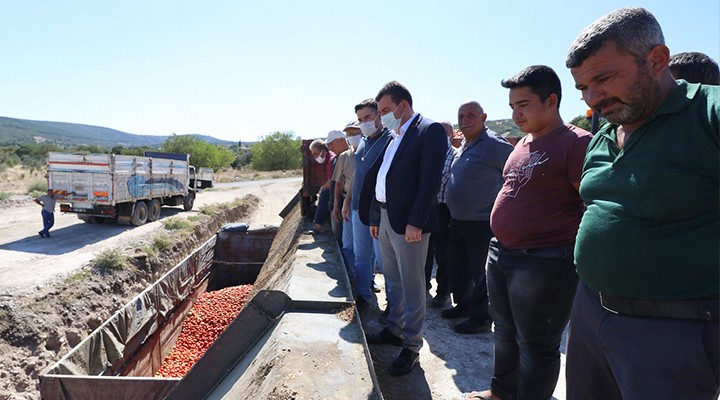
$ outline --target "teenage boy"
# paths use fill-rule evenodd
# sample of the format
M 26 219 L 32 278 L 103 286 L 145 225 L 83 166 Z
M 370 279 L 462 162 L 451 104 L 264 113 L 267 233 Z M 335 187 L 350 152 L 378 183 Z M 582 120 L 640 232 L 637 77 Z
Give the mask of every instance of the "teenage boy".
M 470 394 L 465 398 L 508 399 L 549 399 L 554 391 L 560 370 L 560 342 L 568 321 L 578 279 L 574 267 L 573 251 L 575 238 L 584 207 L 578 192 L 584 156 L 592 134 L 574 126 L 564 124 L 559 112 L 561 85 L 557 74 L 548 66 L 530 66 L 501 84 L 510 90 L 509 99 L 513 121 L 527 135 L 519 141 L 506 162 L 503 173 L 504 182 L 492 210 L 490 222 L 495 238 L 491 240 L 487 266 L 488 289 L 492 315 L 495 325 L 494 342 L 495 346 L 494 369 L 490 390 Z

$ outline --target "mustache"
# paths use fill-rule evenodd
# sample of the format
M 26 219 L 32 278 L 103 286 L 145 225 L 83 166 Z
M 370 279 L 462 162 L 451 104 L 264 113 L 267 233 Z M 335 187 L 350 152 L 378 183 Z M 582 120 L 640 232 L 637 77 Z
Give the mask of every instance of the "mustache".
M 615 97 L 610 97 L 612 98 L 605 99 L 598 103 L 593 106 L 592 108 L 599 113 L 602 114 L 602 109 L 610 106 L 616 103 L 619 103 L 624 104 L 619 98 Z

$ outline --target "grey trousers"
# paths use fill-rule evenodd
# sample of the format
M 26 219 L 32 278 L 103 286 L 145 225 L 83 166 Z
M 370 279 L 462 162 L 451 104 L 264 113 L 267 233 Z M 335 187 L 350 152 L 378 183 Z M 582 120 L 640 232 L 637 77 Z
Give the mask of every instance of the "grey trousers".
M 426 290 L 424 268 L 429 242 L 429 233 L 422 234 L 421 242 L 407 243 L 404 234 L 396 234 L 390 225 L 386 209 L 382 209 L 379 231 L 379 242 L 388 297 L 388 328 L 390 332 L 402 338 L 404 347 L 418 353 L 423 344 L 423 337 L 422 333 L 425 320 Z

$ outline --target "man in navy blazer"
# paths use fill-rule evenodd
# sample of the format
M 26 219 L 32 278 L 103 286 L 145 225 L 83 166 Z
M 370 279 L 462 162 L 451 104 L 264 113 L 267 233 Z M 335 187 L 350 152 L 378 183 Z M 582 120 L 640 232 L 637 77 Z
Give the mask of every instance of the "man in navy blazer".
M 425 281 L 424 266 L 428 248 L 430 233 L 433 229 L 437 219 L 435 203 L 440 184 L 448 144 L 444 129 L 441 124 L 431 121 L 412 110 L 412 98 L 408 90 L 400 82 L 393 81 L 388 83 L 381 89 L 376 98 L 383 125 L 394 131 L 393 138 L 382 157 L 375 181 L 370 218 L 371 235 L 379 239 L 388 296 L 389 313 L 387 319 L 387 327 L 378 333 L 366 335 L 369 344 L 390 344 L 402 347 L 401 352 L 388 371 L 390 375 L 403 375 L 409 373 L 418 362 L 419 351 L 423 344 L 422 332 L 425 318 Z M 366 190 L 373 185 L 364 185 Z

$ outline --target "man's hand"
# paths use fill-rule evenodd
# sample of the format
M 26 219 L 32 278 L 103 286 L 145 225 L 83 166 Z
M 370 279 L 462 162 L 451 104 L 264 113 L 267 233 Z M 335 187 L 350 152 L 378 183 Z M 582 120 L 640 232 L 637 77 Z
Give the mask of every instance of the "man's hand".
M 335 201 L 333 206 L 332 215 L 333 220 L 337 223 L 340 223 L 342 218 L 341 214 L 341 210 L 339 205 L 337 201 Z
M 422 229 L 413 226 L 408 224 L 407 226 L 406 224 L 405 238 L 408 243 L 412 243 L 420 241 L 422 237 Z
M 350 208 L 347 203 L 343 203 L 341 214 L 345 222 L 346 221 L 350 221 L 351 216 L 351 212 Z
M 379 226 L 370 226 L 369 228 L 371 237 L 374 239 L 378 239 L 379 233 Z

